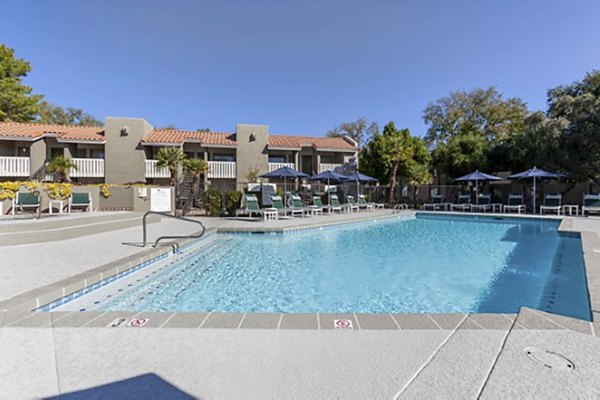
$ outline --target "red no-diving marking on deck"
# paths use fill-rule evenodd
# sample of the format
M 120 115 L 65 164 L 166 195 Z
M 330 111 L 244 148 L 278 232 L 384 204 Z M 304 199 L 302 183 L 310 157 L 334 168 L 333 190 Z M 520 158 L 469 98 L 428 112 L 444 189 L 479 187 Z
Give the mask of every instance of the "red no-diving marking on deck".
M 126 325 L 129 327 L 141 327 L 145 325 L 149 320 L 149 318 L 135 318 L 137 319 L 133 319 Z
M 353 329 L 352 321 L 351 320 L 341 319 L 338 319 L 334 320 L 334 325 L 335 329 Z

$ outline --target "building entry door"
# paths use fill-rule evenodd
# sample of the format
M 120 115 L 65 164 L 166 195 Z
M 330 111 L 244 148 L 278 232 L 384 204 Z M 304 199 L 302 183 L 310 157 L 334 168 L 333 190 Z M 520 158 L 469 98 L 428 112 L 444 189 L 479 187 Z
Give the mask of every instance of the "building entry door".
M 309 175 L 313 175 L 312 166 L 312 156 L 310 155 L 303 155 L 301 159 L 302 163 L 302 165 L 301 172 L 302 172 Z

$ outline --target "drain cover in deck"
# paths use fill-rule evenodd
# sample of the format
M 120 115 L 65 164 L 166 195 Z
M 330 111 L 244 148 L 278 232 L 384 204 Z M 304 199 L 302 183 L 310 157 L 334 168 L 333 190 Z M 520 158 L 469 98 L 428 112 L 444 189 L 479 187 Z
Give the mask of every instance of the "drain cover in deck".
M 527 356 L 532 360 L 542 365 L 547 368 L 558 370 L 569 370 L 571 371 L 575 369 L 574 363 L 565 357 L 557 353 L 550 351 L 534 347 L 528 347 L 524 349 Z

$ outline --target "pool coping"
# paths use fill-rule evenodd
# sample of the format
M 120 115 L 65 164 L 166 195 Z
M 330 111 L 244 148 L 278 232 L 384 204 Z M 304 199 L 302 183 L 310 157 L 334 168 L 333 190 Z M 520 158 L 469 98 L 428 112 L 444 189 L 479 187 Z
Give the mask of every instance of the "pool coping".
M 323 330 L 336 328 L 337 320 L 349 321 L 352 330 L 377 329 L 549 329 L 568 330 L 595 336 L 600 335 L 600 236 L 595 232 L 574 230 L 573 218 L 564 216 L 545 216 L 509 214 L 439 212 L 412 211 L 378 216 L 373 219 L 356 219 L 344 221 L 328 221 L 296 227 L 264 227 L 260 230 L 248 227 L 209 229 L 201 241 L 210 238 L 219 233 L 279 233 L 292 232 L 414 215 L 418 213 L 438 215 L 457 215 L 477 217 L 498 217 L 538 219 L 561 219 L 558 232 L 579 234 L 581 239 L 592 318 L 590 322 L 522 307 L 518 314 L 489 314 L 485 313 L 453 314 L 420 313 L 386 314 L 356 313 L 342 314 L 314 313 L 218 313 L 128 312 L 62 311 L 36 312 L 40 307 L 85 289 L 94 290 L 99 283 L 136 270 L 173 254 L 177 246 L 184 248 L 195 243 L 199 239 L 185 239 L 157 248 L 151 248 L 56 282 L 21 294 L 0 302 L 0 327 L 106 327 L 118 319 L 124 320 L 117 327 L 127 326 L 132 319 L 148 319 L 143 328 L 211 328 L 234 329 L 304 329 Z

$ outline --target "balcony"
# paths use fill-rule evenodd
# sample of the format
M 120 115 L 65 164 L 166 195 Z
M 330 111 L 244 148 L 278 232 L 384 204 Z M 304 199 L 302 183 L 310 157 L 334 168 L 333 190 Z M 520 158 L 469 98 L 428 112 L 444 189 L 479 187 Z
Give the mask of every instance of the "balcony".
M 344 164 L 340 163 L 322 163 L 320 164 L 319 165 L 319 169 L 318 173 L 320 173 L 328 170 L 331 171 L 339 172 L 338 168 L 340 171 Z
M 72 160 L 75 164 L 78 167 L 70 172 L 70 176 L 76 178 L 104 178 L 104 159 L 93 159 L 73 158 Z
M 145 178 L 170 178 L 170 174 L 168 168 L 157 168 L 157 160 L 145 160 Z
M 296 168 L 294 163 L 275 163 L 269 162 L 269 172 L 271 172 L 282 167 L 288 167 L 293 169 L 297 169 Z
M 0 177 L 30 177 L 30 161 L 29 157 L 0 157 Z
M 208 174 L 208 178 L 227 178 L 236 179 L 236 162 L 212 161 L 208 161 L 208 168 L 209 166 Z

